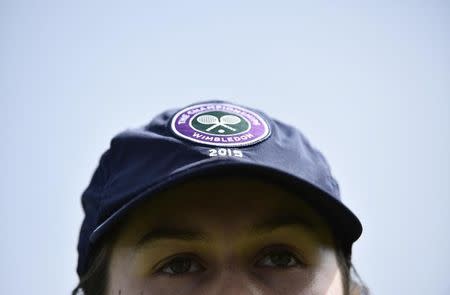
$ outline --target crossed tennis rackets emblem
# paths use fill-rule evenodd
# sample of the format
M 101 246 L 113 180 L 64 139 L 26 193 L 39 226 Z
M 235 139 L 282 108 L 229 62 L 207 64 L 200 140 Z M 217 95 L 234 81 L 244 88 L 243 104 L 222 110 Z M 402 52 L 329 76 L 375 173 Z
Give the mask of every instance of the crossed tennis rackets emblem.
M 233 115 L 226 115 L 222 116 L 219 118 L 213 115 L 200 115 L 196 120 L 200 123 L 204 125 L 212 125 L 205 130 L 208 132 L 220 126 L 228 129 L 234 132 L 236 131 L 236 129 L 228 125 L 234 125 L 239 123 L 243 120 L 237 116 Z

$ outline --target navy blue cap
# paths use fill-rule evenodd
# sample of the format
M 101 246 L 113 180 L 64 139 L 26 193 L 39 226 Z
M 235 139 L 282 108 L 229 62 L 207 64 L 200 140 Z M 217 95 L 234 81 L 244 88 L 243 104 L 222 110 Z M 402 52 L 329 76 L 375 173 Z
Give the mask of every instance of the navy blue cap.
M 226 171 L 266 174 L 269 178 L 283 181 L 308 193 L 298 195 L 312 204 L 329 222 L 338 233 L 341 240 L 349 247 L 358 239 L 362 232 L 361 222 L 341 201 L 338 184 L 331 174 L 329 166 L 323 155 L 313 147 L 300 131 L 291 126 L 271 118 L 258 110 L 222 101 L 208 101 L 191 105 L 180 109 L 167 111 L 157 116 L 149 123 L 138 128 L 128 129 L 116 135 L 111 141 L 110 148 L 103 154 L 88 186 L 83 193 L 82 201 L 85 217 L 81 227 L 78 246 L 79 257 L 77 271 L 80 276 L 86 272 L 89 266 L 93 249 L 99 240 L 138 203 L 179 182 L 206 173 Z

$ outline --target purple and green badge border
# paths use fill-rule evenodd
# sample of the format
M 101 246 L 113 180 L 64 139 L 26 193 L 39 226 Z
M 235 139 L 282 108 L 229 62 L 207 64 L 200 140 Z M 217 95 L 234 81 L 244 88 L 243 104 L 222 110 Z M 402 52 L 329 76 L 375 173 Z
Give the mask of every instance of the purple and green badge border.
M 268 138 L 271 133 L 268 122 L 255 112 L 246 108 L 228 103 L 212 102 L 192 105 L 181 110 L 174 115 L 171 122 L 171 130 L 178 136 L 193 142 L 210 146 L 229 147 L 239 147 L 252 145 L 260 142 Z

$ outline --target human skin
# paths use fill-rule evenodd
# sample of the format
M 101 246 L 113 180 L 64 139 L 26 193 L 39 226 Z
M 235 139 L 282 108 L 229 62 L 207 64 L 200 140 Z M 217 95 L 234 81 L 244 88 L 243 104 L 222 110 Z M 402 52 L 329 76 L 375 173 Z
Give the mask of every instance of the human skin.
M 328 226 L 317 213 L 304 203 L 298 195 L 275 184 L 255 178 L 228 177 L 194 179 L 172 188 L 144 202 L 131 212 L 119 229 L 117 237 L 113 245 L 108 274 L 107 295 L 124 295 L 220 295 L 291 295 L 314 294 L 343 295 L 341 273 L 339 269 L 332 236 Z

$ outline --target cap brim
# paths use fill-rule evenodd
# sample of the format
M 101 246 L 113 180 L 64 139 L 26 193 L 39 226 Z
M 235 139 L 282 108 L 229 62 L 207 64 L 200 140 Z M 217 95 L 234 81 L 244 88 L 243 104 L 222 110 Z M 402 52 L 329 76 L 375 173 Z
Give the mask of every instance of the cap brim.
M 207 161 L 194 165 L 190 165 L 179 170 L 159 180 L 156 184 L 152 185 L 125 204 L 95 229 L 89 239 L 91 243 L 94 243 L 100 238 L 126 214 L 139 203 L 152 197 L 157 195 L 158 193 L 179 183 L 203 175 L 211 175 L 215 173 L 226 173 L 230 171 L 235 175 L 254 175 L 263 176 L 280 183 L 299 192 L 298 195 L 315 209 L 319 214 L 323 216 L 342 242 L 350 247 L 352 243 L 358 239 L 362 232 L 362 226 L 359 220 L 350 209 L 337 199 L 329 194 L 310 183 L 296 176 L 272 167 L 245 161 L 234 162 L 228 161 Z

